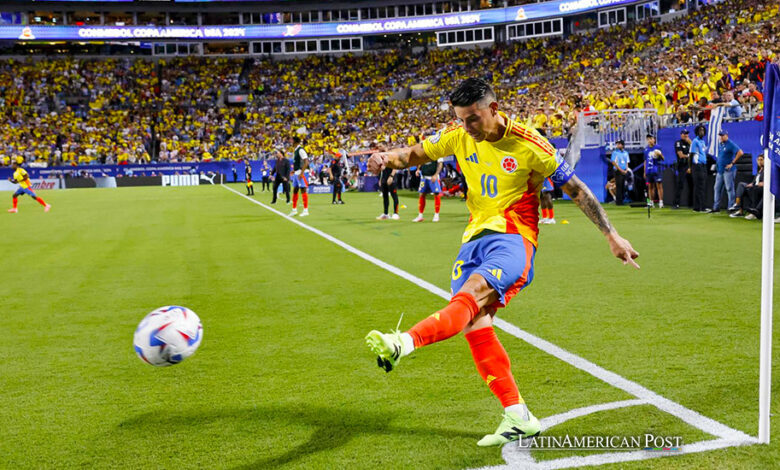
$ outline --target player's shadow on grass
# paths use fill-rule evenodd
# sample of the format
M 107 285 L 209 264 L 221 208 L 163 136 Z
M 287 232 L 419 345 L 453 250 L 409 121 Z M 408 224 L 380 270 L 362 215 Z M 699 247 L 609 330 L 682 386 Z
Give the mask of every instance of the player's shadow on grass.
M 405 421 L 394 414 L 376 412 L 314 406 L 303 404 L 297 404 L 278 407 L 256 407 L 237 409 L 214 410 L 200 413 L 175 413 L 167 414 L 158 411 L 147 413 L 130 418 L 119 425 L 123 431 L 132 431 L 134 427 L 144 432 L 151 426 L 164 429 L 181 430 L 188 428 L 220 423 L 231 423 L 249 422 L 248 428 L 259 429 L 266 433 L 284 432 L 280 422 L 288 422 L 294 425 L 306 425 L 311 427 L 311 438 L 279 455 L 262 455 L 256 460 L 250 463 L 238 465 L 234 469 L 254 469 L 279 467 L 320 452 L 336 449 L 345 445 L 354 438 L 361 435 L 408 435 L 437 436 L 449 439 L 458 438 L 479 439 L 483 434 L 458 430 L 421 426 L 409 426 L 401 424 L 391 423 L 394 415 L 398 421 Z

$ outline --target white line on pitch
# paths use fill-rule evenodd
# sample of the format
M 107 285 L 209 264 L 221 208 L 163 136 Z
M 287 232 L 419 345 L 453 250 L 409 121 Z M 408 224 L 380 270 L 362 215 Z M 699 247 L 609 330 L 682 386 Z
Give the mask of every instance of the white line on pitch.
M 731 428 L 721 423 L 689 409 L 613 372 L 607 370 L 581 357 L 567 351 L 549 342 L 531 334 L 497 317 L 493 323 L 506 332 L 523 340 L 575 367 L 587 372 L 609 384 L 641 399 L 701 430 L 723 439 L 747 441 L 756 439 L 740 431 Z
M 575 409 L 562 413 L 546 417 L 541 419 L 542 429 L 547 429 L 572 419 L 598 412 L 617 409 L 626 407 L 644 405 L 648 403 L 640 399 L 625 400 L 592 405 Z
M 687 449 L 698 449 L 697 444 L 709 443 L 714 448 L 726 447 L 730 445 L 741 445 L 757 442 L 755 438 L 702 415 L 660 395 L 638 384 L 559 347 L 495 316 L 494 325 L 507 333 L 516 337 L 561 360 L 600 379 L 613 387 L 620 389 L 660 409 L 709 434 L 719 437 L 720 439 L 689 445 Z M 228 190 L 343 248 L 351 253 L 417 285 L 422 288 L 438 296 L 448 300 L 451 296 L 448 292 L 399 268 L 389 264 L 330 235 L 283 213 L 255 199 L 249 197 L 229 187 L 222 185 Z M 711 450 L 706 445 L 703 450 Z M 697 453 L 702 450 L 690 450 Z

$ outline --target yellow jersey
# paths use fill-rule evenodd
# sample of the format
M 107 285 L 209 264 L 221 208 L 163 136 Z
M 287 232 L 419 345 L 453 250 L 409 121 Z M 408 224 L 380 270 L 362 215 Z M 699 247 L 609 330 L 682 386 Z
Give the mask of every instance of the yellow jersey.
M 537 113 L 533 118 L 533 124 L 535 128 L 543 128 L 547 122 L 548 120 L 547 116 L 543 113 Z
M 20 167 L 15 170 L 13 174 L 13 178 L 14 182 L 19 184 L 23 188 L 28 189 L 32 186 L 26 170 Z
M 666 114 L 666 96 L 661 93 L 652 94 L 650 99 L 653 105 L 657 111 L 658 115 L 662 115 Z
M 538 216 L 539 196 L 544 180 L 554 174 L 570 172 L 562 178 L 552 178 L 560 185 L 571 177 L 570 169 L 551 144 L 534 129 L 509 119 L 505 114 L 501 113 L 508 125 L 502 138 L 495 142 L 476 142 L 461 125 L 453 124 L 424 140 L 422 146 L 428 158 L 435 160 L 451 155 L 455 156 L 468 185 L 467 206 L 470 212 L 470 219 L 462 238 L 464 244 L 485 230 L 510 234 L 520 234 L 536 246 L 538 234 Z

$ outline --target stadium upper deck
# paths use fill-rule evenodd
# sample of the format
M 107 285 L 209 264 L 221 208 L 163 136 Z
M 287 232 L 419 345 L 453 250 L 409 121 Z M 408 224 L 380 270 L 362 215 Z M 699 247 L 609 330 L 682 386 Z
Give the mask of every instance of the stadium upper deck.
M 490 48 L 466 49 L 451 48 L 422 50 L 410 55 L 393 50 L 367 55 L 313 56 L 282 62 L 268 58 L 247 60 L 222 57 L 184 57 L 156 60 L 118 58 L 6 60 L 0 63 L 0 133 L 0 163 L 19 157 L 42 164 L 70 162 L 255 158 L 284 143 L 285 137 L 299 130 L 308 134 L 313 154 L 370 147 L 378 138 L 397 144 L 427 134 L 451 117 L 442 98 L 454 82 L 475 74 L 491 80 L 500 90 L 500 99 L 513 115 L 547 131 L 552 136 L 564 134 L 580 109 L 653 108 L 675 122 L 696 119 L 730 90 L 750 117 L 760 116 L 761 64 L 778 56 L 777 2 L 732 0 L 710 6 L 669 22 L 648 21 L 626 27 L 600 28 L 585 34 L 497 44 Z M 427 93 L 415 100 L 390 100 L 396 91 L 418 85 L 427 86 Z M 225 98 L 232 93 L 248 94 L 247 106 L 226 107 Z

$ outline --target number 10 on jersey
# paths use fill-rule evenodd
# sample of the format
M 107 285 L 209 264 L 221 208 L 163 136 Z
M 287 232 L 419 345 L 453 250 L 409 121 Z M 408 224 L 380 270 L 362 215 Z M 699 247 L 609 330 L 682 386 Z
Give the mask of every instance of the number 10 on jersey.
M 491 175 L 483 174 L 480 179 L 481 183 L 481 196 L 487 196 L 493 199 L 497 194 L 497 178 L 495 175 Z

